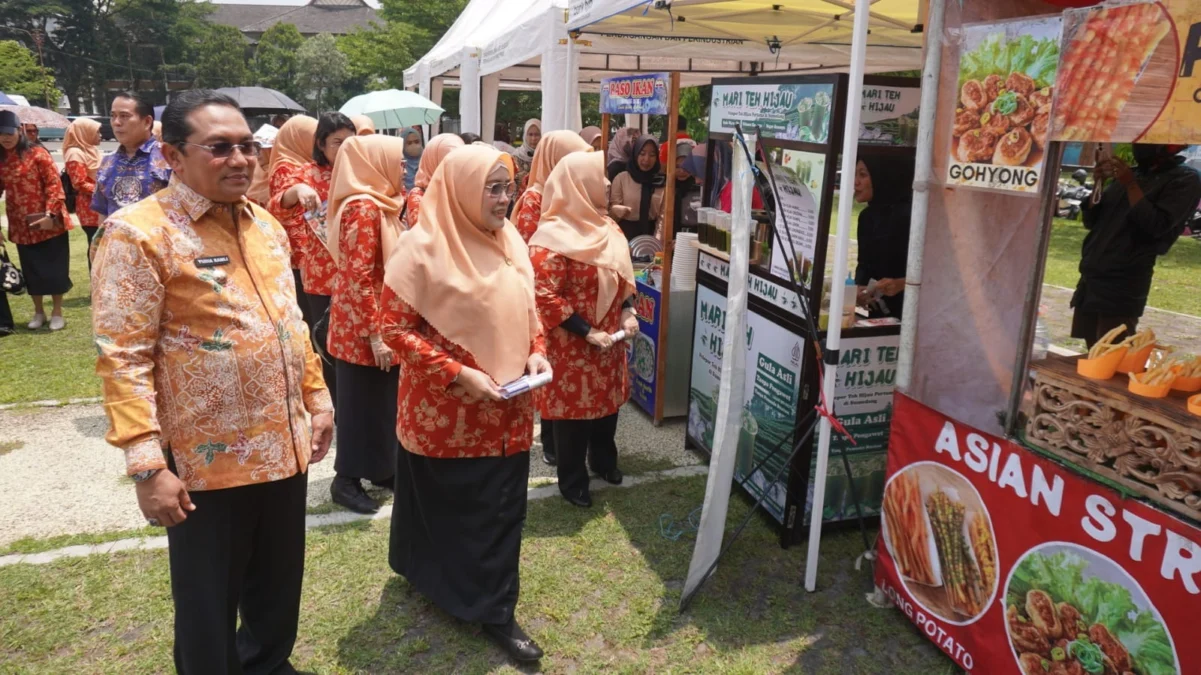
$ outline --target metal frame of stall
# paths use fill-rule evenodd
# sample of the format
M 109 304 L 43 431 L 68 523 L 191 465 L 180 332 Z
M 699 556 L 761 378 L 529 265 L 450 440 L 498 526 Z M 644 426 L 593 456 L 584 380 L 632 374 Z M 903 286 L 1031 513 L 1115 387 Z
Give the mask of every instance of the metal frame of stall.
M 759 136 L 761 151 L 756 160 L 766 157 L 778 165 L 785 149 L 824 156 L 824 168 L 817 212 L 817 241 L 812 262 L 813 278 L 807 289 L 807 305 L 819 309 L 824 291 L 824 272 L 830 248 L 829 242 L 840 147 L 844 139 L 849 80 L 846 74 L 718 79 L 713 82 L 715 89 L 723 85 L 830 85 L 831 102 L 829 129 L 824 143 L 780 140 Z M 750 269 L 752 282 L 748 299 L 748 314 L 756 314 L 805 341 L 791 431 L 780 442 L 774 456 L 781 462 L 807 419 L 807 413 L 819 405 L 821 385 L 816 364 L 820 349 L 807 335 L 803 315 L 767 298 L 789 295 L 788 280 L 771 273 L 771 256 L 767 256 Z M 785 502 L 777 513 L 772 506 L 767 509 L 781 525 L 780 545 L 788 547 L 803 539 L 818 439 L 810 437 L 792 461 L 784 478 Z M 728 277 L 729 265 L 707 247 L 702 246 L 689 385 L 689 422 L 685 445 L 708 454 L 713 450 L 696 434 L 692 415 L 701 408 L 692 378 L 697 372 L 698 334 L 704 311 L 712 306 L 704 298 L 712 292 L 724 296 L 728 281 L 721 278 L 723 269 Z M 749 462 L 740 446 L 735 478 L 751 497 L 758 497 L 776 485 L 756 485 L 747 469 L 762 463 L 757 455 Z M 705 185 L 712 186 L 716 175 L 716 142 L 735 142 L 735 135 L 710 129 Z M 843 329 L 843 340 L 869 339 L 900 335 L 899 325 L 881 327 Z M 863 86 L 917 88 L 921 83 L 914 78 L 866 77 Z M 913 147 L 897 148 L 860 143 L 860 154 L 913 154 Z M 858 507 L 853 513 L 848 509 L 836 524 L 851 525 L 860 513 Z M 704 206 L 713 206 L 714 189 L 704 190 Z M 827 331 L 821 330 L 818 338 L 824 341 Z M 836 308 L 831 308 L 831 317 L 837 317 Z M 883 458 L 885 447 L 876 451 Z M 863 507 L 863 493 L 857 503 Z

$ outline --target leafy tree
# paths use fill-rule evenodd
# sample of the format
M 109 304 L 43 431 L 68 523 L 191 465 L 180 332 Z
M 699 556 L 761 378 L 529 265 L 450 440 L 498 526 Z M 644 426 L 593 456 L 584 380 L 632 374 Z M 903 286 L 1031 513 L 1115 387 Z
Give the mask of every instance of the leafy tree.
M 341 88 L 347 80 L 349 64 L 347 56 L 339 50 L 333 36 L 327 33 L 322 33 L 306 41 L 297 52 L 297 67 L 299 83 L 307 99 L 312 102 L 312 110 L 322 110 L 337 106 L 335 98 L 342 94 Z
M 195 51 L 196 77 L 196 85 L 200 87 L 223 87 L 242 86 L 251 80 L 246 58 L 247 43 L 241 32 L 236 28 L 230 26 L 209 24 L 203 40 Z
M 277 90 L 295 99 L 299 97 L 301 93 L 297 80 L 297 53 L 305 41 L 295 24 L 281 23 L 273 26 L 261 36 L 253 61 L 254 78 L 259 85 Z
M 352 33 L 337 38 L 337 47 L 348 59 L 348 87 L 355 91 L 403 88 L 403 72 L 417 59 L 411 48 L 416 30 L 408 24 L 390 22 L 382 26 L 373 23 L 371 29 L 356 29 Z
M 381 0 L 380 15 L 390 24 L 406 24 L 412 31 L 408 45 L 415 58 L 419 58 L 430 50 L 452 24 L 467 4 L 468 0 Z
M 23 96 L 35 103 L 52 109 L 57 105 L 59 93 L 55 86 L 54 76 L 38 64 L 36 56 L 18 42 L 11 40 L 0 41 L 0 91 Z M 51 100 L 47 101 L 47 94 Z

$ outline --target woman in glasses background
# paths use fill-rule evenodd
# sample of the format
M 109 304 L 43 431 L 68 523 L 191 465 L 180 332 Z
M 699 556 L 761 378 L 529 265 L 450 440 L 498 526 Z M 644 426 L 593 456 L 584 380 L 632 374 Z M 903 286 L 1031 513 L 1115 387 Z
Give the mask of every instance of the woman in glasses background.
M 628 243 L 619 226 L 606 215 L 607 204 L 604 159 L 599 153 L 570 154 L 555 167 L 546 185 L 541 222 L 529 245 L 536 278 L 536 295 L 541 322 L 547 329 L 547 352 L 556 380 L 535 395 L 542 420 L 551 420 L 558 463 L 558 486 L 566 501 L 581 507 L 591 507 L 588 467 L 608 483 L 620 484 L 624 479 L 617 465 L 616 429 L 619 409 L 631 396 L 625 345 L 614 342 L 612 335 L 622 330 L 632 339 L 639 330 L 631 300 L 634 292 L 634 276 Z
M 285 228 L 291 249 L 291 261 L 299 302 L 306 324 L 312 326 L 315 319 L 311 311 L 300 271 L 306 246 L 307 228 L 304 219 L 305 212 L 316 208 L 318 200 L 315 192 L 304 183 L 304 175 L 311 155 L 317 124 L 317 119 L 303 115 L 298 115 L 287 120 L 280 129 L 274 141 L 269 172 L 270 201 L 267 209 Z
M 416 226 L 400 236 L 396 254 L 389 261 L 383 300 L 384 336 L 403 361 L 396 428 L 404 449 L 399 453 L 389 558 L 392 568 L 435 604 L 462 621 L 483 624 L 484 632 L 519 662 L 537 661 L 543 652 L 518 625 L 513 614 L 518 600 L 520 546 L 525 515 L 534 408 L 531 394 L 504 400 L 498 388 L 525 375 L 549 372 L 536 310 L 533 274 L 526 245 L 505 216 L 515 191 L 512 158 L 488 146 L 469 146 L 451 152 L 431 178 Z
M 365 492 L 363 480 L 385 489 L 392 488 L 398 445 L 394 426 L 397 412 L 398 357 L 381 338 L 380 309 L 385 266 L 403 228 L 399 219 L 404 199 L 404 138 L 380 135 L 355 136 L 342 143 L 331 181 L 327 238 L 337 268 L 332 287 L 327 348 L 335 363 L 338 386 L 336 408 L 342 415 L 337 426 L 336 476 L 331 486 L 332 501 L 358 513 L 376 513 L 380 505 Z

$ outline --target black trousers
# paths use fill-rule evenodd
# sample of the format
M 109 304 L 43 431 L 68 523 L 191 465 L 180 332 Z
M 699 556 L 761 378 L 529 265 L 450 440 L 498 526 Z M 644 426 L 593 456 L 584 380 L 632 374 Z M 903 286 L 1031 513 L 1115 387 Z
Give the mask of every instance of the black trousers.
M 544 457 L 556 458 L 556 449 L 553 426 L 552 420 L 540 419 L 540 439 L 542 444 Z
M 313 315 L 310 306 L 309 297 L 304 290 L 301 274 L 299 269 L 293 269 L 294 281 L 298 304 L 301 310 L 304 321 L 310 330 L 316 319 Z
M 300 474 L 284 480 L 227 489 L 189 493 L 196 507 L 184 523 L 168 529 L 171 582 L 175 611 L 174 656 L 176 671 L 182 674 L 217 675 L 295 673 L 288 661 L 297 635 L 304 564 L 307 474 Z
M 0 328 L 4 328 L 10 330 L 14 330 L 15 326 L 13 317 L 9 303 L 7 293 L 0 289 Z
M 582 495 L 589 492 L 589 466 L 594 473 L 603 474 L 617 468 L 617 450 L 615 442 L 618 412 L 606 417 L 593 420 L 554 420 L 552 425 L 558 459 L 557 471 L 559 490 L 565 494 Z
M 1124 324 L 1128 329 L 1115 340 L 1118 342 L 1135 333 L 1140 319 L 1140 316 L 1130 316 L 1103 314 L 1095 312 L 1089 312 L 1076 309 L 1073 315 L 1071 330 L 1071 337 L 1085 340 L 1086 345 L 1089 349 L 1110 331 Z
M 92 268 L 91 247 L 95 234 L 99 230 L 99 226 L 81 226 L 86 236 L 88 245 L 87 254 L 88 268 L 90 273 Z
M 312 340 L 313 323 L 317 322 L 326 313 L 330 304 L 330 296 L 306 294 L 307 300 L 312 316 L 312 323 L 308 324 L 310 332 L 310 340 Z M 326 354 L 322 360 L 323 377 L 333 400 L 337 402 L 336 373 L 335 358 Z

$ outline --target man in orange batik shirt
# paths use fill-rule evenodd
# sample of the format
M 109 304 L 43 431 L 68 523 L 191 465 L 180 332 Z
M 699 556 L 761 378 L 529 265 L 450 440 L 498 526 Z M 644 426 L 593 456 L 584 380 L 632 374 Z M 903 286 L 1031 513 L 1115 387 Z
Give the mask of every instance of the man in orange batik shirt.
M 325 457 L 332 439 L 333 407 L 298 306 L 284 230 L 266 211 L 245 199 L 260 149 L 235 101 L 207 89 L 178 93 L 163 112 L 163 152 L 174 174 L 167 188 L 110 216 L 94 239 L 93 320 L 105 406 L 111 425 L 106 440 L 125 451 L 127 472 L 135 481 L 138 504 L 151 526 L 167 526 L 172 592 L 175 608 L 175 668 L 182 673 L 287 673 L 297 630 L 303 572 L 308 465 Z

